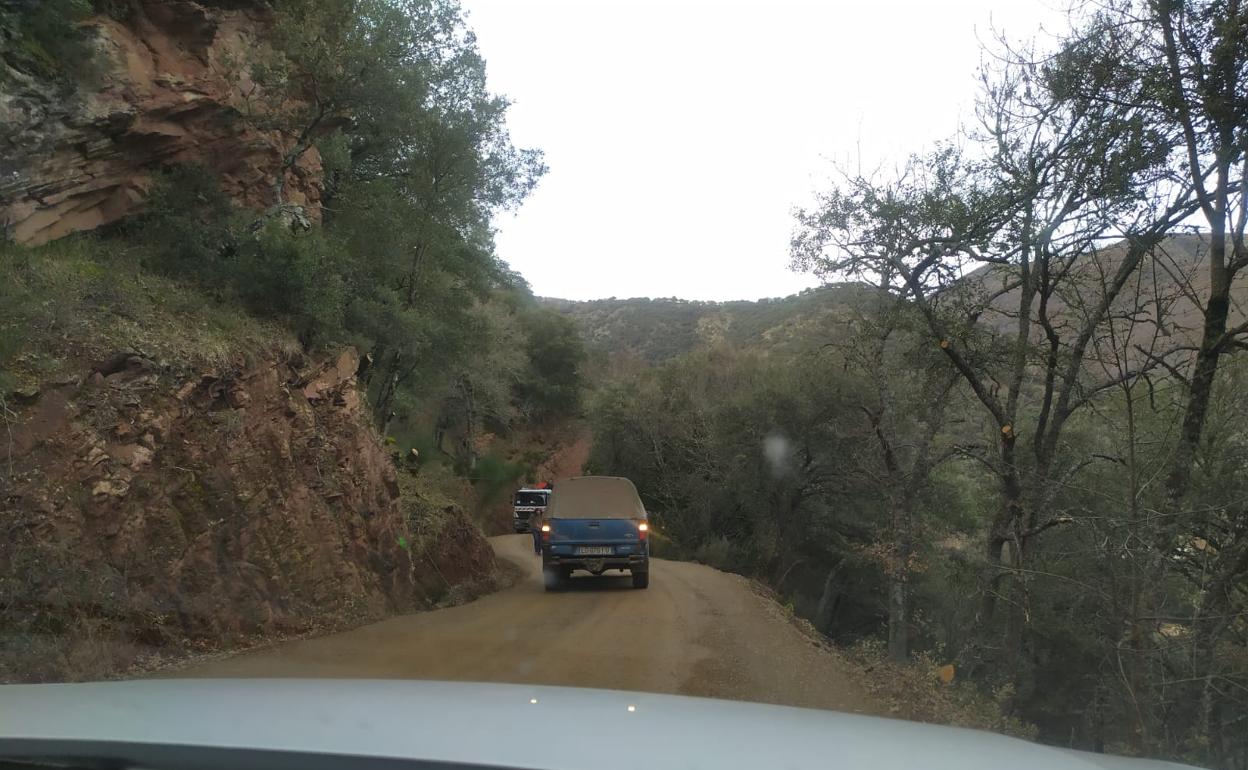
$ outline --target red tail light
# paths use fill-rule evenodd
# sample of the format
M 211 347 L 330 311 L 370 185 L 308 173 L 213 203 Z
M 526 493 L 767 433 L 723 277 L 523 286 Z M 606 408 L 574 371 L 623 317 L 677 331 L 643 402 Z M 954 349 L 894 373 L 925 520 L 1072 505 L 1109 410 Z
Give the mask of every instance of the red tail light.
M 549 542 L 550 538 L 551 528 L 551 524 L 543 524 L 541 527 L 541 538 L 543 542 Z
M 643 521 L 638 524 L 638 534 L 640 540 L 646 540 L 648 536 L 648 529 L 649 531 L 648 522 Z

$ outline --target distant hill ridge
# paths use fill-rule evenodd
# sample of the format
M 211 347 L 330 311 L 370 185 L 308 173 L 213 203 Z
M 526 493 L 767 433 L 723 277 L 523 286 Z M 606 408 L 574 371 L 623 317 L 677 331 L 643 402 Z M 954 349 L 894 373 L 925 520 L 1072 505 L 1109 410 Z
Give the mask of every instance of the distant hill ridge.
M 838 283 L 810 289 L 788 297 L 718 302 L 662 298 L 607 299 L 578 301 L 540 297 L 541 304 L 572 317 L 581 328 L 588 348 L 601 352 L 636 356 L 647 363 L 656 364 L 695 350 L 722 344 L 738 347 L 751 347 L 765 342 L 768 348 L 796 343 L 809 328 L 855 305 L 875 292 L 870 286 L 854 283 Z
M 825 285 L 782 298 L 718 302 L 663 298 L 613 298 L 584 301 L 544 298 L 538 300 L 545 306 L 570 316 L 580 327 L 589 350 L 615 358 L 630 357 L 654 365 L 696 350 L 720 346 L 781 350 L 810 346 L 832 327 L 831 323 L 861 311 L 878 290 L 864 283 L 846 282 Z M 1167 239 L 1157 250 L 1156 267 L 1146 266 L 1139 284 L 1122 293 L 1118 307 L 1130 301 L 1135 290 L 1152 297 L 1169 297 L 1164 335 L 1199 336 L 1201 310 L 1186 297 L 1184 289 L 1203 297 L 1208 291 L 1207 244 L 1200 234 L 1182 234 Z M 1076 270 L 1076 290 L 1089 299 L 1097 295 L 1100 272 L 1111 273 L 1122 258 L 1123 244 L 1111 244 Z M 979 321 L 999 332 L 1010 333 L 1015 326 L 1011 309 L 1017 307 L 1017 289 L 994 299 Z M 1000 287 L 999 269 L 985 267 L 966 275 L 967 286 L 979 286 L 987 292 Z M 1232 319 L 1247 317 L 1248 297 L 1241 291 L 1235 295 Z M 1067 297 L 1057 296 L 1049 306 L 1058 315 L 1072 312 Z M 1147 322 L 1135 330 L 1134 335 L 1147 335 Z

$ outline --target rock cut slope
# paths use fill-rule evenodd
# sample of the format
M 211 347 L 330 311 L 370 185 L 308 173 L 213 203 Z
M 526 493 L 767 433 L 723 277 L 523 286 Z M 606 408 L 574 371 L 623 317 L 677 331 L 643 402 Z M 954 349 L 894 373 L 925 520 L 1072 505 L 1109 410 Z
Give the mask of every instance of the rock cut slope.
M 0 57 L 0 222 L 17 242 L 38 244 L 120 220 L 140 207 L 156 171 L 170 164 L 200 164 L 216 173 L 225 192 L 252 209 L 272 205 L 271 192 L 285 140 L 279 134 L 248 127 L 236 106 L 241 93 L 253 88 L 246 69 L 231 65 L 258 47 L 261 34 L 271 22 L 267 4 L 258 0 L 137 0 L 128 4 L 123 20 L 99 15 L 86 22 L 95 50 L 92 67 L 99 70 L 99 83 L 67 94 L 64 85 L 17 70 Z M 286 201 L 306 208 L 311 219 L 319 218 L 320 157 L 314 148 L 305 154 L 286 177 Z
M 284 353 L 207 369 L 181 369 L 137 355 L 121 355 L 42 386 L 17 415 L 10 452 L 0 555 L 4 627 L 0 642 L 0 680 L 92 679 L 179 649 L 230 647 L 254 639 L 340 627 L 428 606 L 425 597 L 493 571 L 493 555 L 477 529 L 459 511 L 446 512 L 432 552 L 412 548 L 394 465 L 364 415 L 356 385 L 357 356 L 349 351 L 324 362 Z

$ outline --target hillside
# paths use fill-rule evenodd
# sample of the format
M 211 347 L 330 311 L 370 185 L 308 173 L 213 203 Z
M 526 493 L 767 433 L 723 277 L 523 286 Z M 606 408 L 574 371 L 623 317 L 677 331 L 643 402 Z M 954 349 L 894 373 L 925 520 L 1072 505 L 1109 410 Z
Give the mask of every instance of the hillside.
M 869 296 L 874 291 L 863 285 L 847 283 L 824 286 L 786 297 L 747 301 L 707 302 L 667 298 L 642 298 L 575 301 L 541 297 L 541 303 L 570 317 L 577 323 L 590 350 L 613 356 L 634 358 L 649 364 L 661 363 L 692 351 L 722 345 L 738 348 L 782 349 L 801 344 L 811 330 L 837 318 Z
M 4 628 L 0 651 L 0 681 L 97 678 L 201 651 L 246 646 L 271 638 L 336 628 L 434 605 L 458 585 L 464 590 L 492 576 L 494 556 L 460 505 L 441 501 L 435 488 L 403 478 L 367 417 L 357 384 L 358 354 L 352 349 L 305 354 L 290 332 L 232 308 L 205 306 L 195 292 L 116 260 L 102 270 L 85 244 L 62 243 L 31 260 L 0 248 L 0 269 L 9 281 L 0 292 L 0 340 L 8 343 L 6 366 L 0 373 L 6 402 L 0 583 Z
M 640 298 L 575 301 L 542 297 L 539 302 L 575 320 L 588 348 L 611 361 L 660 364 L 690 352 L 723 346 L 735 349 L 779 353 L 802 350 L 827 342 L 838 325 L 865 308 L 876 290 L 864 284 L 842 283 L 813 288 L 796 295 L 752 301 L 705 302 L 668 298 Z M 1207 244 L 1200 234 L 1185 234 L 1170 237 L 1155 251 L 1155 258 L 1121 296 L 1117 304 L 1120 313 L 1142 301 L 1146 312 L 1133 312 L 1132 339 L 1140 344 L 1151 338 L 1161 318 L 1159 338 L 1198 339 L 1202 313 L 1192 299 L 1208 292 Z M 1018 326 L 1010 309 L 1018 304 L 1018 288 L 1002 293 L 999 272 L 984 267 L 968 275 L 949 292 L 951 303 L 971 307 L 986 303 L 978 321 L 985 328 L 1010 337 Z M 1074 267 L 1076 294 L 1055 296 L 1048 308 L 1060 325 L 1073 322 L 1097 297 L 1103 283 L 1121 263 L 1124 245 L 1116 242 Z M 1231 313 L 1232 320 L 1248 317 L 1248 289 L 1238 285 Z M 1038 325 L 1033 329 L 1038 341 L 1043 332 Z
M 1154 335 L 1197 341 L 1203 318 L 1201 309 L 1194 299 L 1209 295 L 1208 238 L 1199 232 L 1169 236 L 1154 250 L 1153 258 L 1126 286 L 1115 304 L 1120 321 L 1125 321 L 1130 310 L 1132 340 L 1137 344 L 1145 343 Z M 1055 295 L 1049 304 L 1051 316 L 1060 319 L 1075 319 L 1098 300 L 1105 284 L 1121 265 L 1127 247 L 1121 242 L 1108 245 L 1097 253 L 1083 258 L 1072 270 L 1071 291 Z M 979 320 L 997 331 L 1016 329 L 1017 324 L 1009 309 L 1018 307 L 1019 288 L 999 293 L 1002 284 L 1001 271 L 983 268 L 965 277 L 973 293 L 996 294 Z M 1238 284 L 1232 288 L 1231 323 L 1248 317 L 1248 286 Z

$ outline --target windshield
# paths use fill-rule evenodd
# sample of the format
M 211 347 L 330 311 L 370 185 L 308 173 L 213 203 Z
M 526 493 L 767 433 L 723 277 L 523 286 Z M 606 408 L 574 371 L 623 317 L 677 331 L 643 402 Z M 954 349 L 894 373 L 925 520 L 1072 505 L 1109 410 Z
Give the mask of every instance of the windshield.
M 537 507 L 542 507 L 547 505 L 549 497 L 549 493 L 545 492 L 520 492 L 515 495 L 514 506 Z
M 276 711 L 295 679 L 390 680 L 579 688 L 785 706 L 986 730 L 1044 746 L 1234 770 L 1248 770 L 1248 9 L 1244 0 L 911 1 L 701 0 L 0 0 L 0 683 L 218 679 L 216 693 L 269 691 Z M 554 701 L 535 690 L 484 723 L 530 726 L 532 754 L 484 756 L 490 766 L 566 766 L 565 737 L 594 742 L 575 756 L 649 762 L 664 751 L 648 715 L 672 714 L 631 699 L 612 733 L 553 722 Z M 314 733 L 325 742 L 369 717 L 300 695 L 329 715 Z M 785 729 L 758 729 L 759 752 L 786 758 Z M 241 715 L 208 737 L 225 741 L 264 719 Z M 0 766 L 6 762 L 5 704 L 26 691 L 0 688 Z M 422 705 L 459 696 L 432 684 Z M 493 751 L 491 741 L 460 741 L 460 750 Z M 698 758 L 719 768 L 727 743 Z M 869 749 L 831 754 L 858 765 Z M 559 715 L 593 716 L 561 699 Z

